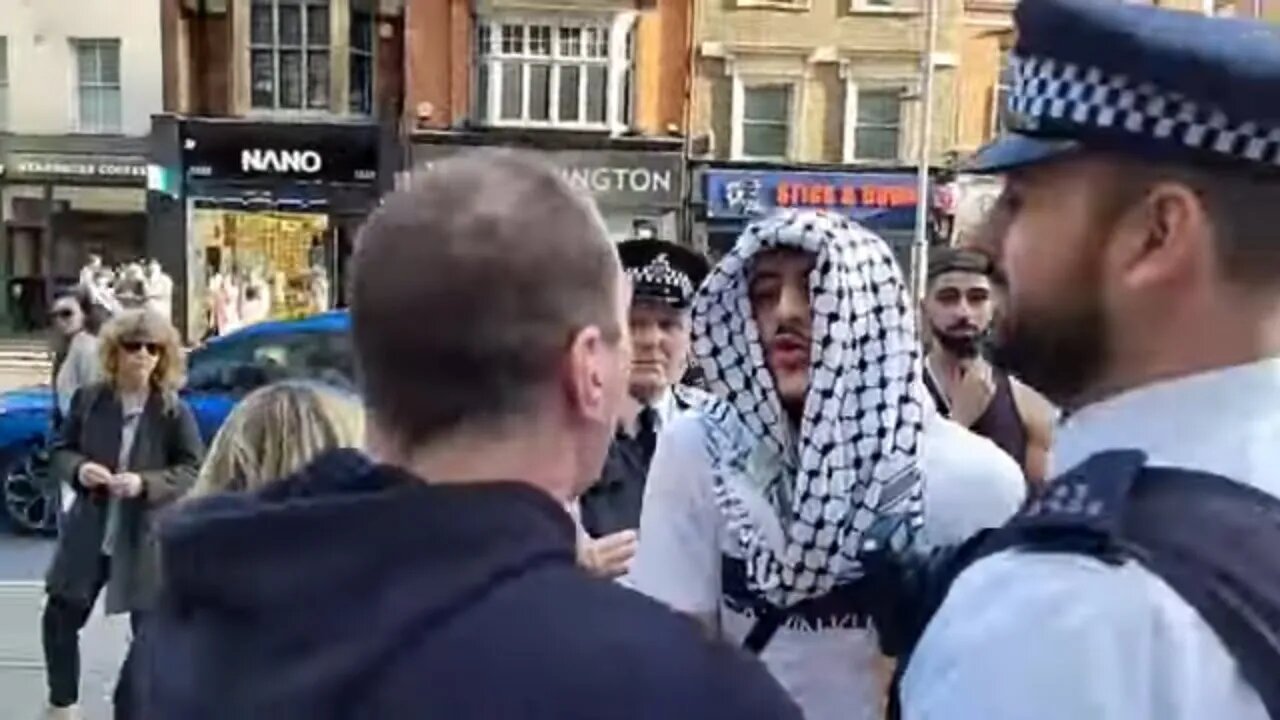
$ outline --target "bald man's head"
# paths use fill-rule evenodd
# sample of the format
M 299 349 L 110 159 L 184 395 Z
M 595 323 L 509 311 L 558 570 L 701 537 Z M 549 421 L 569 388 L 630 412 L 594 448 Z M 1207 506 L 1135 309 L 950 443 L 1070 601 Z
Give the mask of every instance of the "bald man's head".
M 568 185 L 551 166 L 511 151 L 482 151 L 435 164 L 410 190 L 390 194 L 361 231 L 354 258 L 352 316 L 357 359 L 367 406 L 379 424 L 410 446 L 425 443 L 460 426 L 498 422 L 531 410 L 539 394 L 553 382 L 569 341 L 581 328 L 596 327 L 615 343 L 621 332 L 616 307 L 622 277 L 616 251 L 592 202 Z

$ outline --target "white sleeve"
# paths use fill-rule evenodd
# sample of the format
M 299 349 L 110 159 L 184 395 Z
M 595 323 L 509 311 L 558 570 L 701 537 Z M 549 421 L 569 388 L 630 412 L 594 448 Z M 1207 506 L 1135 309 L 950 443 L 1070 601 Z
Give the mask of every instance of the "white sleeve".
M 703 439 L 703 432 L 696 415 L 687 413 L 674 418 L 660 435 L 647 479 L 640 522 L 638 550 L 631 567 L 628 583 L 634 589 L 685 613 L 699 615 L 714 614 L 719 608 L 720 582 L 719 513 L 712 496 L 709 461 Z
M 922 468 L 924 476 L 925 538 L 930 546 L 956 545 L 983 529 L 1001 526 L 1016 512 L 1025 500 L 1027 486 L 1022 471 L 1011 457 L 989 440 L 941 416 L 933 415 L 926 420 L 923 439 Z
M 905 673 L 901 690 L 904 720 L 1200 720 L 1204 718 L 1263 720 L 1268 716 L 1255 692 L 1249 687 L 1212 629 L 1165 583 L 1132 561 L 1118 568 L 1081 556 L 1006 552 L 978 562 L 961 576 L 937 615 L 929 625 Z

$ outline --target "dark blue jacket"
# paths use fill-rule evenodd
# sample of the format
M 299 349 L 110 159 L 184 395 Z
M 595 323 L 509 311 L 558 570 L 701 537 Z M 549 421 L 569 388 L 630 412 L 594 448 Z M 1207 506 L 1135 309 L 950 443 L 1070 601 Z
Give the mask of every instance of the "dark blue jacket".
M 146 720 L 388 718 L 599 720 L 603 718 L 799 719 L 799 711 L 762 666 L 736 649 L 707 639 L 695 622 L 619 585 L 590 577 L 575 565 L 574 528 L 562 506 L 529 485 L 509 482 L 432 486 L 400 471 L 372 465 L 345 451 L 323 457 L 301 474 L 258 493 L 205 499 L 172 516 L 162 533 L 164 589 L 159 609 L 137 640 L 130 683 Z

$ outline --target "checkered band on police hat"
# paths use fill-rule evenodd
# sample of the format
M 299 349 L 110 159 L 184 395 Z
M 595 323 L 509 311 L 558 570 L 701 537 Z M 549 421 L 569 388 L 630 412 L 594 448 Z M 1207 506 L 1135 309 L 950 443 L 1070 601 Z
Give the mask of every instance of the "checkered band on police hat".
M 1032 55 L 1014 56 L 1015 77 L 1008 104 L 1012 131 L 1033 135 L 1087 136 L 1094 132 L 1169 151 L 1191 150 L 1235 160 L 1280 167 L 1280 126 L 1255 122 L 1245 118 L 1233 118 L 1216 108 L 1146 82 L 1138 82 L 1126 75 L 1106 72 L 1096 67 Z
M 688 274 L 675 268 L 666 253 L 659 253 L 648 263 L 642 266 L 627 268 L 626 272 L 638 288 L 657 288 L 672 297 L 688 299 L 694 293 L 694 284 Z

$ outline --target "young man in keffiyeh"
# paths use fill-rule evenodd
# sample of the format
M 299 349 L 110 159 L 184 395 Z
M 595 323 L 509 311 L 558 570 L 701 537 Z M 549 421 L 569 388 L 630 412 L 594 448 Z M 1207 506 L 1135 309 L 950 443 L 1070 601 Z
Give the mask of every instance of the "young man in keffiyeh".
M 629 580 L 636 589 L 700 619 L 730 640 L 753 647 L 811 720 L 878 718 L 883 703 L 877 646 L 866 617 L 853 609 L 848 590 L 861 573 L 857 551 L 872 537 L 899 545 L 956 543 L 981 528 L 1000 525 L 1022 502 L 1025 485 L 1016 464 L 991 443 L 938 416 L 921 385 L 921 353 L 908 294 L 891 251 L 880 238 L 842 216 L 815 211 L 787 211 L 750 225 L 703 285 L 693 305 L 693 350 L 715 398 L 671 421 L 661 436 L 650 472 L 642 514 L 640 548 Z

